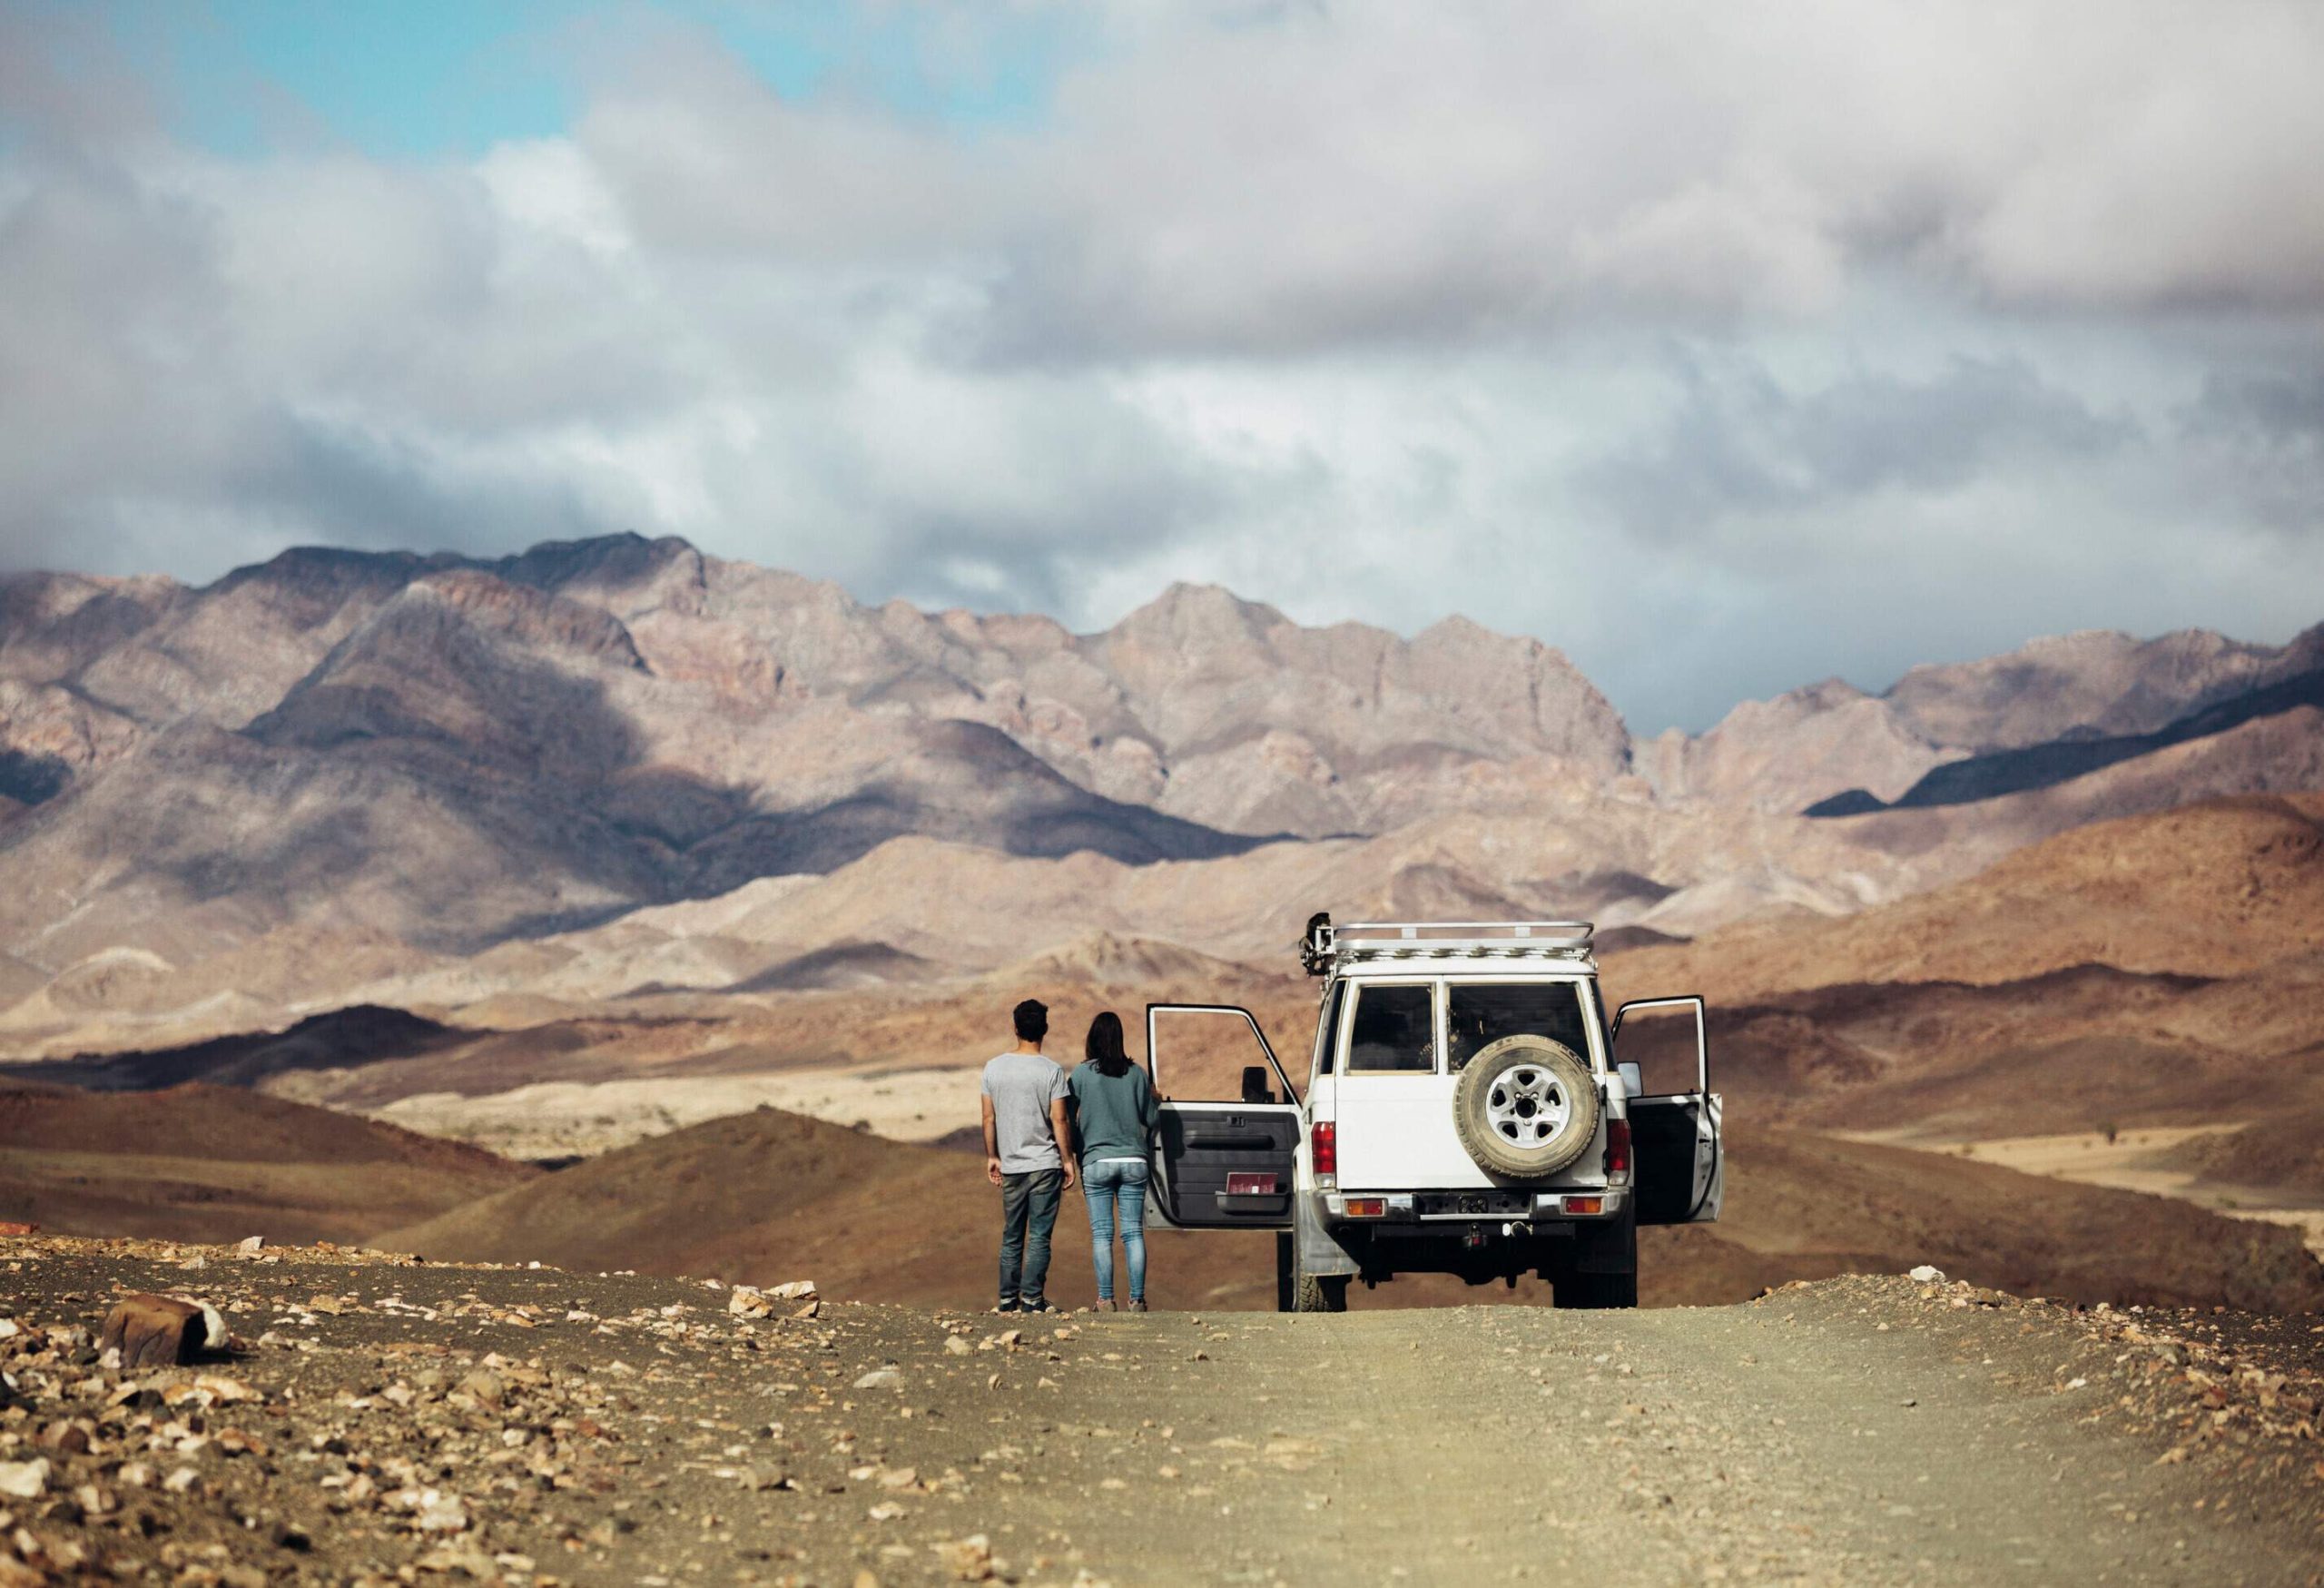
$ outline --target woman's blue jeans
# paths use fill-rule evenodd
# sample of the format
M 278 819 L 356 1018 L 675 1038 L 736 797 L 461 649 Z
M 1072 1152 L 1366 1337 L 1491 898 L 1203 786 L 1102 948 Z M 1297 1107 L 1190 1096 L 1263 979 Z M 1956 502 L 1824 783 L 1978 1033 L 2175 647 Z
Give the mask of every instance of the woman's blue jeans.
M 1113 1300 L 1115 1272 L 1112 1248 L 1117 1228 L 1117 1212 L 1130 1300 L 1144 1299 L 1147 1259 L 1144 1221 L 1145 1197 L 1149 1169 L 1143 1160 L 1092 1160 L 1083 1166 L 1082 1183 L 1091 1228 L 1093 1261 L 1098 1296 L 1104 1300 Z

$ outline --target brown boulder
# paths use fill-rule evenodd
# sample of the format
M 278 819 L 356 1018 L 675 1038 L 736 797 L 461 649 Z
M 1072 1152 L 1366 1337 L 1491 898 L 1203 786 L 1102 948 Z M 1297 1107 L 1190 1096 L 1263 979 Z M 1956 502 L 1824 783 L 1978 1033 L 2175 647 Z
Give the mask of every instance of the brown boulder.
M 100 1351 L 118 1349 L 123 1369 L 177 1365 L 191 1362 L 205 1341 L 202 1308 L 193 1304 L 152 1294 L 136 1294 L 123 1298 L 106 1317 L 100 1340 Z

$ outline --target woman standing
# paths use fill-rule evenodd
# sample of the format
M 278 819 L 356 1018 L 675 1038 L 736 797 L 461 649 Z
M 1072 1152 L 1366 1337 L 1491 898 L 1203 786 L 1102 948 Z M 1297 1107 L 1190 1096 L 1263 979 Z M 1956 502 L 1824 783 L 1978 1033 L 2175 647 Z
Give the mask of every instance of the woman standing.
M 1094 1019 L 1085 1043 L 1085 1062 L 1074 1068 L 1068 1080 L 1085 1198 L 1090 1221 L 1098 1312 L 1115 1312 L 1113 1243 L 1118 1224 L 1129 1293 L 1127 1310 L 1145 1313 L 1146 1250 L 1143 1206 L 1149 1171 L 1148 1145 L 1159 1114 L 1148 1074 L 1127 1057 L 1120 1017 L 1107 1011 Z

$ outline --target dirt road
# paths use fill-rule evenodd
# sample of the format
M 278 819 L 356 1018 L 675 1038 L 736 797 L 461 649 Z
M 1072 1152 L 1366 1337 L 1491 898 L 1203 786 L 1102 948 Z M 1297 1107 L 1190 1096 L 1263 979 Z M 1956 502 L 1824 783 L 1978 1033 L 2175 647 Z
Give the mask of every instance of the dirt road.
M 737 1318 L 725 1292 L 675 1281 L 412 1265 L 295 1252 L 272 1264 L 98 1242 L 0 1245 L 0 1352 L 17 1406 L 0 1413 L 0 1480 L 38 1492 L 0 1501 L 0 1540 L 32 1541 L 45 1571 L 141 1563 L 159 1581 L 392 1581 L 399 1570 L 517 1583 L 1109 1582 L 1116 1584 L 1699 1581 L 2315 1583 L 2324 1564 L 2324 1452 L 2315 1437 L 2324 1322 L 2225 1315 L 2088 1313 L 1897 1278 L 1799 1285 L 1746 1307 L 1596 1315 L 1508 1307 L 1296 1317 L 1241 1314 L 1010 1319 L 825 1304 L 814 1317 Z M 212 1369 L 248 1394 L 204 1407 L 189 1372 L 123 1381 L 79 1337 L 120 1287 L 182 1289 L 220 1304 L 249 1351 Z

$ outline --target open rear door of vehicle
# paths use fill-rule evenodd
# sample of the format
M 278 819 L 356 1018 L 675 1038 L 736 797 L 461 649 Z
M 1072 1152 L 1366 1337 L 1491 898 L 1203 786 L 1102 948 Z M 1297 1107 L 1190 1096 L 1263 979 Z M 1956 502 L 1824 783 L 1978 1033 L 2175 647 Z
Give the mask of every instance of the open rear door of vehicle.
M 1295 1093 L 1254 1016 L 1237 1006 L 1151 1004 L 1146 1010 L 1147 1050 L 1161 1114 L 1155 1164 L 1155 1201 L 1169 1224 L 1184 1228 L 1242 1228 L 1281 1230 L 1290 1228 L 1300 1115 Z
M 1704 1001 L 1697 996 L 1634 1001 L 1617 1011 L 1612 1038 L 1617 1061 L 1639 1064 L 1649 1093 L 1628 1100 L 1634 1156 L 1633 1189 L 1639 1225 L 1662 1225 L 1716 1221 L 1723 1197 L 1722 1099 L 1709 1090 Z

